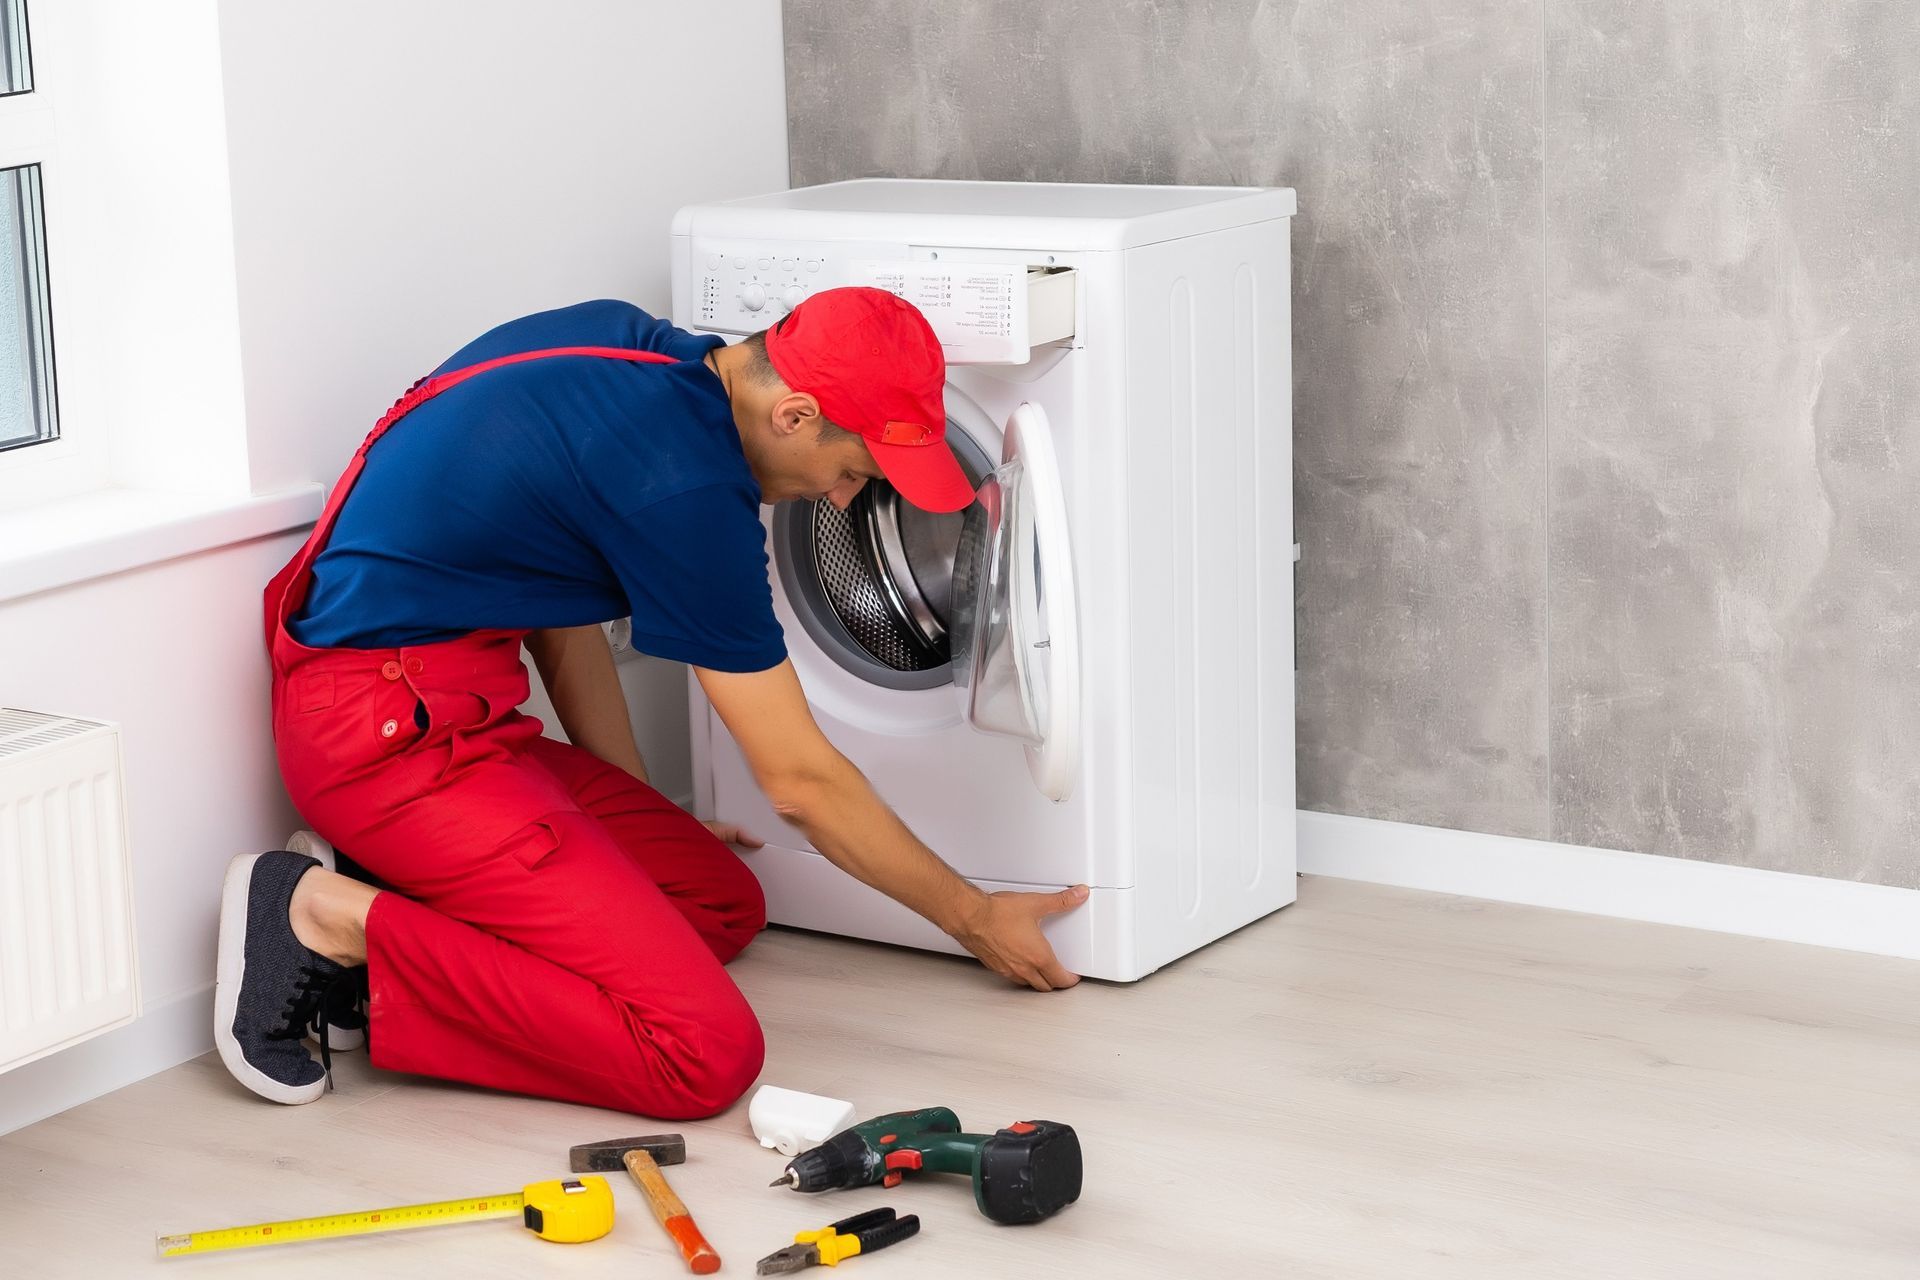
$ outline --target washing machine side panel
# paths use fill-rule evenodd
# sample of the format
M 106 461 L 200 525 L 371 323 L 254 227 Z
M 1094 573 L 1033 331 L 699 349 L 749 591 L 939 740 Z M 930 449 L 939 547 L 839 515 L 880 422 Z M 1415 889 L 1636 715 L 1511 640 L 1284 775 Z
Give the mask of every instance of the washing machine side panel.
M 1294 901 L 1297 894 L 1297 758 L 1296 535 L 1294 504 L 1290 217 L 1271 225 L 1240 230 L 1233 237 L 1247 245 L 1247 264 L 1236 273 L 1236 332 L 1250 335 L 1243 344 L 1252 378 L 1250 392 L 1257 424 L 1252 461 L 1261 494 L 1255 531 L 1258 630 L 1261 656 L 1256 748 L 1263 763 L 1258 779 L 1258 822 L 1262 837 L 1263 897 L 1279 906 Z M 1237 367 L 1236 379 L 1248 376 Z
M 1290 380 L 1287 326 L 1287 221 L 1140 249 L 1127 254 L 1127 312 L 1130 388 L 1127 449 L 1132 509 L 1159 513 L 1129 526 L 1133 799 L 1140 944 L 1150 967 L 1159 965 L 1294 900 L 1291 536 L 1275 543 L 1275 529 L 1291 529 L 1291 397 L 1274 392 Z M 1283 789 L 1290 800 L 1283 812 L 1274 799 Z

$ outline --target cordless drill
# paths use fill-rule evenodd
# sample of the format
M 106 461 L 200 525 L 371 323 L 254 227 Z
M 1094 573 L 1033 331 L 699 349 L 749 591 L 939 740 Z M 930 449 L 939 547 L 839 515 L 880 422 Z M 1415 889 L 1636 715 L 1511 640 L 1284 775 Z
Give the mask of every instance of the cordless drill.
M 909 1171 L 970 1175 L 979 1209 L 991 1220 L 1007 1225 L 1043 1221 L 1077 1199 L 1082 1186 L 1082 1157 L 1077 1135 L 1069 1125 L 1047 1121 L 1020 1121 L 989 1135 L 962 1133 L 955 1113 L 944 1106 L 887 1115 L 853 1126 L 791 1160 L 782 1176 L 770 1183 L 808 1193 L 873 1185 L 896 1186 Z

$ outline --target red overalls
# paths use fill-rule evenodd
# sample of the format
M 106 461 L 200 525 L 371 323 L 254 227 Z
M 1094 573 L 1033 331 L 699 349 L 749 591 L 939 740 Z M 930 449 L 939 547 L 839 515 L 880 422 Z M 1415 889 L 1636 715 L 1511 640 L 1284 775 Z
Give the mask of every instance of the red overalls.
M 265 603 L 276 747 L 289 796 L 315 830 L 397 891 L 376 896 L 366 924 L 373 1062 L 380 1067 L 666 1118 L 697 1118 L 729 1107 L 757 1077 L 765 1054 L 761 1030 L 748 1003 L 722 968 L 766 923 L 760 885 L 735 854 L 653 788 L 585 751 L 541 737 L 541 723 L 516 709 L 530 695 L 519 630 L 479 632 L 451 642 L 375 650 L 311 649 L 293 640 L 285 625 L 307 599 L 313 565 L 374 443 L 414 407 L 459 382 L 505 363 L 560 355 L 671 362 L 657 353 L 608 348 L 567 348 L 519 354 L 421 381 L 382 418 L 350 461 L 304 547 L 268 586 Z

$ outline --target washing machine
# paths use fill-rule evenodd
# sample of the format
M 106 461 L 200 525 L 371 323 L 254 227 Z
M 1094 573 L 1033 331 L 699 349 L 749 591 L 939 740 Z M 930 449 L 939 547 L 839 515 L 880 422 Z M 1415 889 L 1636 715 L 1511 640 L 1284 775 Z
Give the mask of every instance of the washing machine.
M 850 284 L 886 288 L 918 304 L 946 349 L 948 438 L 982 492 L 967 513 L 934 516 L 906 505 L 885 482 L 870 483 L 849 510 L 798 500 L 766 511 L 774 599 L 794 665 L 821 727 L 913 831 L 958 872 L 987 891 L 1091 886 L 1090 901 L 1044 925 L 1061 962 L 1084 977 L 1133 981 L 1296 898 L 1289 232 L 1295 193 L 1283 189 L 859 180 L 681 209 L 671 228 L 675 321 L 734 340 L 769 326 L 813 291 Z M 763 881 L 772 922 L 919 948 L 962 951 L 931 923 L 835 868 L 771 810 L 737 746 L 693 684 L 694 800 L 699 817 L 737 822 L 768 841 L 746 861 Z

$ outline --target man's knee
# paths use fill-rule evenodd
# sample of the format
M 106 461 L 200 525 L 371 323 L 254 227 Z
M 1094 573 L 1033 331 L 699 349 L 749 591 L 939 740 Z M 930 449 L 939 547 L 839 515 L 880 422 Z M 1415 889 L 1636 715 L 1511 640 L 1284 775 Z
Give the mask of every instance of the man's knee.
M 756 1016 L 742 999 L 741 1012 L 713 1040 L 714 1052 L 691 1077 L 691 1099 L 698 1109 L 697 1118 L 718 1114 L 734 1104 L 750 1088 L 761 1072 L 765 1057 L 764 1034 Z
M 665 1043 L 641 1030 L 636 1035 L 635 1049 L 640 1058 L 632 1075 L 633 1087 L 622 1101 L 629 1110 L 666 1119 L 687 1120 L 707 1118 L 726 1110 L 745 1093 L 761 1073 L 765 1055 L 764 1035 L 756 1016 L 743 997 L 702 1017 L 699 1028 Z

